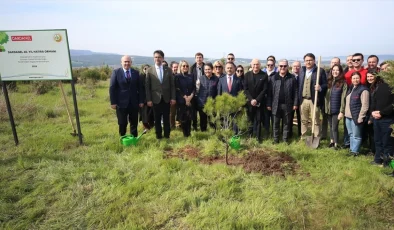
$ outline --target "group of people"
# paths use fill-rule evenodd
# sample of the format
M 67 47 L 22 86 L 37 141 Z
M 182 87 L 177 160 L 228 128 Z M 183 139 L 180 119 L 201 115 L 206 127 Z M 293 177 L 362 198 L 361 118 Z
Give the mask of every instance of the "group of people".
M 116 109 L 120 136 L 125 135 L 129 120 L 131 135 L 138 136 L 137 127 L 139 118 L 147 129 L 155 127 L 156 139 L 170 138 L 170 131 L 179 123 L 185 137 L 190 136 L 192 130 L 198 130 L 198 122 L 201 131 L 206 131 L 209 123 L 215 129 L 204 110 L 204 106 L 208 98 L 214 98 L 225 93 L 236 96 L 241 92 L 245 94 L 247 99 L 246 108 L 250 125 L 248 133 L 260 142 L 272 135 L 274 145 L 278 143 L 282 133 L 282 141 L 288 144 L 293 135 L 293 119 L 297 117 L 297 134 L 301 140 L 305 139 L 313 116 L 315 120 L 314 137 L 329 138 L 329 148 L 339 149 L 343 147 L 350 148 L 348 156 L 359 156 L 362 142 L 367 140 L 370 151 L 375 157 L 371 164 L 380 165 L 387 164 L 393 156 L 394 141 L 391 135 L 392 130 L 390 126 L 394 123 L 394 95 L 389 85 L 379 76 L 379 72 L 385 71 L 390 67 L 384 61 L 378 67 L 379 59 L 376 55 L 370 55 L 367 59 L 367 66 L 363 67 L 364 57 L 362 53 L 356 53 L 347 57 L 346 68 L 342 67 L 340 59 L 336 57 L 332 59 L 328 70 L 317 67 L 315 54 L 309 53 L 303 56 L 303 67 L 301 61 L 295 61 L 291 64 L 284 58 L 277 62 L 274 56 L 269 56 L 264 69 L 259 59 L 253 59 L 246 74 L 242 65 L 236 65 L 234 53 L 227 54 L 227 63 L 218 60 L 213 63 L 205 62 L 202 53 L 195 53 L 195 62 L 192 66 L 186 61 L 172 62 L 168 65 L 164 60 L 164 53 L 160 49 L 153 52 L 154 66 L 143 65 L 141 73 L 131 68 L 132 59 L 128 56 L 123 56 L 121 60 L 122 67 L 113 71 L 109 88 L 111 108 Z M 338 129 L 340 119 L 344 121 L 344 145 L 340 145 Z M 315 116 L 311 115 L 315 110 Z

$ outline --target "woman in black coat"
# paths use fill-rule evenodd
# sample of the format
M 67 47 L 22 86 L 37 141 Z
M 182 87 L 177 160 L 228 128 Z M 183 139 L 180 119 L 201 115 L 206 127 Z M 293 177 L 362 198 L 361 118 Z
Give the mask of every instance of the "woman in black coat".
M 176 98 L 177 114 L 177 118 L 181 123 L 182 128 L 184 137 L 190 136 L 191 130 L 191 125 L 193 109 L 191 102 L 195 94 L 196 84 L 191 74 L 189 74 L 189 64 L 185 61 L 181 61 L 179 64 L 179 70 L 178 68 L 179 73 L 175 77 Z

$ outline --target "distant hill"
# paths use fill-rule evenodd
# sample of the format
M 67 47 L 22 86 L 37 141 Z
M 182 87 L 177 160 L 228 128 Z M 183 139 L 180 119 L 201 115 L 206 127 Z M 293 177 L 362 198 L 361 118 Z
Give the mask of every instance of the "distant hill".
M 123 55 L 110 53 L 95 52 L 88 50 L 75 50 L 71 49 L 70 52 L 71 55 L 72 67 L 92 67 L 97 66 L 108 65 L 112 67 L 120 67 L 120 60 Z M 139 66 L 143 64 L 147 64 L 154 65 L 152 56 L 139 56 L 129 55 L 133 57 L 133 66 Z M 165 60 L 169 63 L 172 61 L 186 60 L 191 66 L 195 61 L 194 57 L 166 57 Z M 236 58 L 236 64 L 247 65 L 251 62 L 252 59 L 244 58 Z M 385 60 L 394 60 L 394 55 L 378 55 L 381 62 Z M 325 57 L 322 57 L 322 65 L 330 65 L 330 60 L 334 57 L 329 56 Z M 338 56 L 341 60 L 342 64 L 346 61 L 346 56 Z M 296 60 L 302 60 L 302 57 L 298 58 L 289 59 L 290 63 Z M 205 61 L 209 61 L 213 62 L 221 58 L 215 59 L 205 59 Z M 264 63 L 265 63 L 265 60 L 260 60 Z M 369 56 L 366 54 L 365 58 Z M 363 63 L 366 64 L 366 62 Z

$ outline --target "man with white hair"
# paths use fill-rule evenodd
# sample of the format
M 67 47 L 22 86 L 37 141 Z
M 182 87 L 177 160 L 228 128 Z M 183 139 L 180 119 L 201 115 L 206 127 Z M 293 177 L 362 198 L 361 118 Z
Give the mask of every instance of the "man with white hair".
M 121 58 L 121 63 L 122 67 L 117 69 L 113 70 L 110 81 L 110 85 L 109 89 L 111 108 L 115 110 L 117 116 L 120 136 L 124 136 L 126 132 L 128 121 L 130 122 L 130 132 L 135 138 L 138 134 L 137 130 L 138 120 L 139 107 L 142 108 L 144 104 L 144 91 L 143 84 L 140 80 L 140 77 L 138 72 L 130 68 L 132 63 L 131 57 L 126 55 Z
M 254 125 L 249 127 L 249 135 L 252 136 L 254 131 L 259 142 L 262 143 L 261 128 L 261 121 L 263 110 L 262 110 L 265 106 L 264 98 L 267 90 L 268 84 L 268 75 L 261 70 L 261 62 L 257 59 L 253 59 L 251 63 L 252 71 L 246 72 L 244 80 L 244 92 L 247 97 L 247 113 L 249 122 Z
M 291 117 L 292 112 L 298 108 L 298 85 L 296 79 L 289 73 L 288 68 L 288 62 L 285 58 L 279 61 L 279 70 L 273 77 L 270 82 L 267 104 L 267 109 L 272 111 L 272 115 L 274 119 L 273 128 L 273 132 L 274 144 L 279 143 L 279 138 L 280 122 L 282 119 L 283 125 L 283 141 L 288 144 L 289 138 L 289 132 Z

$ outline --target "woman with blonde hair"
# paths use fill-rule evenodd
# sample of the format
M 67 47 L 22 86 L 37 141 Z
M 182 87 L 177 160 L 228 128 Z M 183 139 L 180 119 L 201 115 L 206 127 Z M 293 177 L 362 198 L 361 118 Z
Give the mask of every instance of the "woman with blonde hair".
M 191 124 L 193 109 L 191 102 L 195 94 L 196 86 L 195 81 L 193 77 L 189 72 L 189 63 L 183 60 L 179 64 L 178 73 L 175 77 L 176 98 L 177 114 L 177 118 L 181 123 L 182 128 L 184 137 L 190 136 L 191 130 Z
M 213 67 L 214 67 L 213 72 L 215 75 L 215 76 L 219 78 L 225 75 L 224 70 L 224 64 L 219 60 L 218 60 L 214 62 Z

